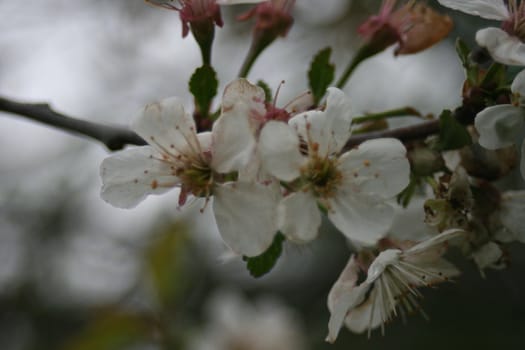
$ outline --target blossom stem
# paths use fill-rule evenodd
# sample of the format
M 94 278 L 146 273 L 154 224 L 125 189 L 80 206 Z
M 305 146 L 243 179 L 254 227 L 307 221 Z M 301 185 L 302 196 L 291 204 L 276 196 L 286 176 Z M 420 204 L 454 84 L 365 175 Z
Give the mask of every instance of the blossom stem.
M 270 38 L 269 36 L 261 35 L 255 35 L 249 50 L 238 74 L 238 77 L 242 78 L 246 78 L 248 74 L 256 60 L 263 51 L 272 43 L 275 38 Z
M 396 42 L 397 38 L 394 33 L 390 30 L 385 29 L 379 31 L 374 35 L 373 39 L 361 46 L 345 70 L 343 74 L 338 81 L 336 86 L 341 89 L 345 86 L 347 82 L 358 65 L 367 59 L 385 50 L 389 46 Z
M 411 107 L 402 107 L 404 108 L 395 109 L 373 114 L 367 114 L 363 116 L 354 117 L 351 121 L 355 124 L 359 124 L 365 122 L 386 119 L 384 118 L 401 117 L 411 116 L 422 117 L 421 113 L 415 109 Z

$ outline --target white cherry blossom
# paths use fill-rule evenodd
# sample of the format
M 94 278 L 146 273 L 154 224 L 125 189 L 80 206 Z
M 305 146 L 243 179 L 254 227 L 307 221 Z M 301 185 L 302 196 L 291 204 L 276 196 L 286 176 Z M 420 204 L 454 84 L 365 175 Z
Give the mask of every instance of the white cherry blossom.
M 511 65 L 525 65 L 525 2 L 516 0 L 438 0 L 441 5 L 470 14 L 482 17 L 487 19 L 503 21 L 501 29 L 493 27 L 487 28 L 480 30 L 476 33 L 476 40 L 480 46 L 485 47 L 489 52 L 494 60 L 501 63 Z
M 492 150 L 510 146 L 514 144 L 516 140 L 523 130 L 525 121 L 525 70 L 522 70 L 515 78 L 511 86 L 511 91 L 514 93 L 515 103 L 511 104 L 499 105 L 491 106 L 478 113 L 475 119 L 475 126 L 480 136 L 478 141 L 481 146 Z M 525 178 L 525 146 L 525 142 L 522 145 L 522 156 L 520 169 L 523 177 Z
M 373 244 L 387 232 L 392 220 L 393 209 L 386 201 L 396 195 L 408 184 L 410 171 L 405 149 L 400 141 L 393 139 L 381 139 L 366 141 L 356 148 L 341 154 L 344 146 L 350 136 L 352 119 L 348 100 L 341 90 L 334 88 L 329 88 L 326 109 L 304 112 L 291 118 L 288 124 L 275 121 L 268 122 L 261 131 L 259 148 L 263 167 L 268 173 L 289 184 L 290 193 L 279 203 L 279 229 L 290 239 L 297 242 L 307 242 L 316 237 L 321 220 L 321 214 L 317 206 L 318 202 L 326 209 L 329 218 L 342 233 L 355 242 L 368 245 Z
M 464 231 L 456 229 L 451 229 L 407 249 L 388 249 L 381 252 L 369 266 L 365 280 L 359 284 L 359 274 L 364 271 L 361 263 L 353 255 L 330 292 L 328 298 L 328 305 L 331 315 L 329 323 L 329 333 L 326 339 L 329 342 L 334 342 L 343 323 L 351 330 L 360 333 L 368 330 L 370 336 L 371 330 L 380 326 L 384 332 L 384 324 L 399 314 L 404 316 L 408 313 L 420 310 L 418 300 L 421 296 L 417 288 L 423 286 L 429 286 L 446 281 L 450 278 L 459 274 L 458 270 L 441 256 L 444 252 L 448 241 L 462 235 Z
M 230 174 L 236 154 L 214 146 L 218 140 L 224 140 L 223 134 L 233 134 L 228 128 L 197 134 L 194 120 L 184 109 L 183 104 L 176 98 L 169 98 L 146 106 L 132 125 L 132 129 L 151 145 L 128 149 L 114 154 L 103 161 L 101 167 L 102 186 L 101 195 L 104 200 L 117 207 L 132 208 L 142 201 L 148 194 L 159 194 L 175 187 L 180 187 L 179 205 L 183 205 L 189 195 L 208 199 L 214 195 L 213 209 L 219 230 L 226 243 L 234 252 L 249 256 L 259 255 L 269 247 L 277 230 L 276 225 L 276 206 L 280 196 L 279 189 L 274 186 L 244 181 L 232 182 L 236 174 Z

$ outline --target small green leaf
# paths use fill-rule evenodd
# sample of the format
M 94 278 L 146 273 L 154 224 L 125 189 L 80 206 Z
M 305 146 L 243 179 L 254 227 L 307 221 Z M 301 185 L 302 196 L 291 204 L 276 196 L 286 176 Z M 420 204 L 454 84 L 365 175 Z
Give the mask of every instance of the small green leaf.
M 258 80 L 260 81 L 257 81 L 256 85 L 260 87 L 264 90 L 265 94 L 265 102 L 269 103 L 272 102 L 272 93 L 271 89 L 267 83 L 262 80 Z
M 216 75 L 216 73 L 212 67 L 208 65 L 203 65 L 195 70 L 189 81 L 189 89 L 195 98 L 196 104 L 200 113 L 207 116 L 208 115 L 210 106 L 213 99 L 217 95 L 218 81 Z
M 318 52 L 312 61 L 309 72 L 308 70 L 309 85 L 313 95 L 315 104 L 318 104 L 324 95 L 331 82 L 333 81 L 335 72 L 335 65 L 330 62 L 331 50 L 330 46 Z
M 464 146 L 468 145 L 472 143 L 471 137 L 466 127 L 459 123 L 455 118 L 450 110 L 444 110 L 440 116 L 440 130 L 438 139 L 434 147 L 435 150 L 440 151 L 458 149 Z
M 506 67 L 500 63 L 494 62 L 489 68 L 482 81 L 480 86 L 485 89 L 490 89 L 492 90 L 496 88 L 502 87 L 505 85 L 506 77 Z
M 282 245 L 285 240 L 285 236 L 278 232 L 275 237 L 271 246 L 263 253 L 255 257 L 243 257 L 243 260 L 247 262 L 247 268 L 252 276 L 257 278 L 262 276 L 269 272 L 275 265 L 282 252 Z
M 456 41 L 456 51 L 461 62 L 465 70 L 466 77 L 469 82 L 473 85 L 477 86 L 479 77 L 479 69 L 478 65 L 471 61 L 471 50 L 467 45 L 462 39 L 458 38 Z
M 458 56 L 464 67 L 466 67 L 470 65 L 470 61 L 469 57 L 470 53 L 470 49 L 464 41 L 460 38 L 459 37 L 456 41 L 456 45 L 455 45 Z

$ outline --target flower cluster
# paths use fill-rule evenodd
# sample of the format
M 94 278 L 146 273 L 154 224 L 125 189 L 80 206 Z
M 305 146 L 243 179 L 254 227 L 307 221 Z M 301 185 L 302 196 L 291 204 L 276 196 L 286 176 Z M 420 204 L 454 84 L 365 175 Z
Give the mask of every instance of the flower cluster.
M 321 221 L 320 207 L 341 232 L 350 239 L 361 244 L 371 245 L 386 234 L 392 219 L 392 207 L 386 202 L 406 187 L 410 173 L 405 147 L 396 139 L 381 139 L 364 142 L 359 147 L 346 151 L 344 146 L 351 134 L 352 118 L 348 99 L 340 89 L 329 88 L 326 106 L 322 109 L 297 112 L 303 108 L 300 103 L 291 103 L 291 109 L 280 109 L 265 102 L 264 90 L 240 78 L 227 86 L 222 99 L 222 111 L 211 132 L 197 133 L 194 120 L 186 111 L 178 98 L 172 98 L 146 105 L 131 128 L 148 142 L 149 146 L 133 148 L 115 154 L 102 162 L 101 173 L 103 183 L 102 198 L 116 207 L 131 208 L 150 194 L 159 194 L 175 187 L 180 188 L 179 205 L 184 205 L 189 197 L 209 199 L 213 197 L 213 210 L 219 230 L 225 242 L 234 252 L 247 256 L 255 256 L 264 252 L 271 244 L 278 230 L 293 242 L 308 242 L 316 237 Z

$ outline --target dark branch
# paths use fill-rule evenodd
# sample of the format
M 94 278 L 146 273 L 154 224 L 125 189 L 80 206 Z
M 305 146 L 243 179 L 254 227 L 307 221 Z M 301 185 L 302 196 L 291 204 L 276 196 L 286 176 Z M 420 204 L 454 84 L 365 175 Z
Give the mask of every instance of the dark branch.
M 52 126 L 77 135 L 84 135 L 103 143 L 111 151 L 122 149 L 126 144 L 141 145 L 147 144 L 142 138 L 132 131 L 126 128 L 87 121 L 74 118 L 55 111 L 46 103 L 37 103 L 33 104 L 16 102 L 5 98 L 0 97 L 0 111 L 16 114 L 38 122 Z
M 345 146 L 345 150 L 352 148 L 367 140 L 388 137 L 398 139 L 403 142 L 424 138 L 428 136 L 439 132 L 439 120 L 437 119 L 405 127 L 382 131 L 372 132 L 354 135 L 350 138 Z
M 98 141 L 103 143 L 107 148 L 114 151 L 122 149 L 126 145 L 144 145 L 147 143 L 143 139 L 131 130 L 121 127 L 92 122 L 78 119 L 56 112 L 49 105 L 44 103 L 30 104 L 17 102 L 0 97 L 0 111 L 12 113 L 79 135 L 87 136 Z M 344 149 L 349 149 L 367 140 L 385 137 L 389 137 L 396 138 L 402 141 L 408 141 L 423 138 L 439 131 L 439 120 L 433 120 L 411 126 L 390 130 L 366 133 L 355 135 L 350 138 Z

